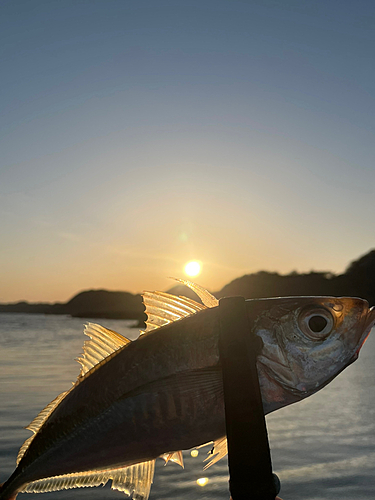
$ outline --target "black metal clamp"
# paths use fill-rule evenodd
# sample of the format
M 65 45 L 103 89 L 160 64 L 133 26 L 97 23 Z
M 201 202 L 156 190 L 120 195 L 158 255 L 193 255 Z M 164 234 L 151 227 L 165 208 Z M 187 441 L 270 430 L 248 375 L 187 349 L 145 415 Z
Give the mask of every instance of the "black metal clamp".
M 219 304 L 220 326 L 221 330 L 220 334 L 219 349 L 223 373 L 226 427 L 228 446 L 228 460 L 230 479 L 230 492 L 233 500 L 274 500 L 280 489 L 280 483 L 276 475 L 272 471 L 272 465 L 266 425 L 263 408 L 256 364 L 257 353 L 259 353 L 261 340 L 253 334 L 246 307 L 244 297 L 228 297 L 220 300 Z

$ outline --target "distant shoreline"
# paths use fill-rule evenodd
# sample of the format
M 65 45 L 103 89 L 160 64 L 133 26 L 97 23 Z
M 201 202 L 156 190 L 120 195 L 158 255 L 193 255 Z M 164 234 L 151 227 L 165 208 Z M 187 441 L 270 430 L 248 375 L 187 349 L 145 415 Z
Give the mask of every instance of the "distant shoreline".
M 328 272 L 313 272 L 302 274 L 295 272 L 285 275 L 263 271 L 243 276 L 232 281 L 214 294 L 217 298 L 239 295 L 248 298 L 263 298 L 279 296 L 314 296 L 318 295 L 359 297 L 367 300 L 370 305 L 375 305 L 375 249 L 366 254 L 350 264 L 344 274 L 338 275 Z M 136 320 L 142 325 L 146 318 L 141 295 L 123 291 L 93 290 L 87 290 L 79 293 L 66 303 L 31 303 L 23 301 L 5 304 L 0 304 L 0 313 L 17 313 L 66 315 L 79 318 L 116 319 L 123 319 Z M 168 293 L 186 296 L 195 300 L 200 301 L 194 292 L 182 285 L 175 285 Z

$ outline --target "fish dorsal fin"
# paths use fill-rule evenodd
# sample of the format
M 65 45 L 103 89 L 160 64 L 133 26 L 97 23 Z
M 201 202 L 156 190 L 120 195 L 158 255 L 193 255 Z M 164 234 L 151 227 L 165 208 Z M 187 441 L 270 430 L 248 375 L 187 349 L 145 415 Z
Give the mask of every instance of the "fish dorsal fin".
M 35 436 L 34 434 L 24 441 L 24 442 L 19 450 L 16 460 L 16 461 L 17 466 L 24 455 L 26 451 L 29 447 Z
M 130 496 L 132 495 L 134 500 L 147 500 L 149 496 L 151 485 L 153 480 L 155 464 L 155 460 L 139 463 L 131 466 L 101 471 L 91 471 L 69 474 L 38 480 L 27 484 L 20 492 L 33 493 L 38 493 L 85 487 L 90 487 L 104 485 L 110 480 L 112 480 L 112 489 L 121 491 Z
M 54 409 L 62 400 L 65 396 L 67 392 L 64 392 L 59 395 L 42 410 L 32 421 L 26 428 L 36 434 L 47 419 Z
M 85 341 L 83 346 L 84 354 L 76 359 L 81 365 L 81 371 L 79 377 L 83 376 L 96 365 L 111 354 L 131 341 L 117 332 L 113 331 L 94 323 L 89 323 L 85 325 L 84 333 L 91 339 Z
M 213 445 L 212 451 L 211 451 L 209 456 L 205 459 L 205 461 L 209 460 L 209 462 L 205 465 L 204 470 L 208 468 L 212 465 L 216 463 L 227 455 L 228 451 L 227 445 L 227 441 L 226 437 L 223 437 L 223 438 L 216 440 Z
M 30 445 L 36 434 L 42 426 L 52 412 L 64 398 L 68 391 L 62 393 L 58 396 L 43 409 L 32 421 L 26 428 L 27 429 L 33 432 L 33 435 L 26 440 L 21 447 L 19 451 L 17 456 L 16 463 L 18 464 L 23 456 Z
M 202 301 L 205 306 L 209 308 L 215 307 L 219 305 L 219 300 L 215 297 L 209 292 L 205 289 L 199 285 L 190 281 L 178 278 L 171 278 L 173 279 L 188 287 L 196 293 Z
M 184 465 L 182 451 L 178 451 L 176 452 L 166 453 L 162 455 L 161 454 L 161 458 L 165 460 L 165 464 L 166 466 L 169 461 L 174 462 L 181 466 L 183 469 L 184 467 Z
M 81 357 L 77 359 L 82 366 L 81 371 L 79 376 L 82 376 L 90 370 L 94 366 L 111 354 L 123 346 L 131 342 L 130 340 L 119 334 L 113 331 L 96 324 L 88 323 L 85 327 L 84 333 L 91 338 L 86 340 L 83 347 L 84 353 Z M 33 432 L 34 434 L 38 432 L 40 428 L 47 419 L 54 409 L 60 403 L 68 392 L 63 392 L 45 407 L 38 415 L 26 428 Z
M 179 297 L 163 292 L 145 292 L 142 294 L 147 318 L 146 324 L 147 328 L 142 334 L 147 333 L 155 329 L 193 314 L 207 308 L 205 306 L 185 297 Z
M 118 333 L 96 324 L 92 323 L 88 323 L 85 327 L 84 333 L 91 339 L 85 341 L 83 348 L 84 352 L 82 356 L 77 359 L 81 366 L 81 370 L 78 379 L 83 376 L 96 365 L 123 346 L 131 341 Z M 68 391 L 61 394 L 46 406 L 30 424 L 25 428 L 36 434 L 53 411 L 60 403 L 64 398 Z M 33 435 L 24 442 L 19 451 L 17 458 L 17 465 L 35 437 Z

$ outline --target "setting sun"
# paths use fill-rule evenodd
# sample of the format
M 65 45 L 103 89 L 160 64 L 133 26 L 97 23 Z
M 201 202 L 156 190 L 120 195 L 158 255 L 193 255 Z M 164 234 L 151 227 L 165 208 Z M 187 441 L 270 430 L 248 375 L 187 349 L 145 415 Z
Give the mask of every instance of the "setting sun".
M 199 275 L 201 271 L 201 264 L 197 261 L 189 261 L 184 267 L 184 271 L 186 275 L 190 277 L 194 277 Z

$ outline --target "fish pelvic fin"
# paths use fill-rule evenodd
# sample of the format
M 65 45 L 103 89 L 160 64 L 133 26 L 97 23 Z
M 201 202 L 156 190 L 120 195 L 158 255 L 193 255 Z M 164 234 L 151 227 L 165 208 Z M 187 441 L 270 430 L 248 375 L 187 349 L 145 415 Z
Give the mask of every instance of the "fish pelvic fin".
M 208 469 L 211 466 L 216 463 L 227 455 L 228 451 L 227 445 L 227 441 L 226 437 L 224 437 L 219 439 L 214 442 L 213 447 L 209 455 L 204 461 L 210 461 L 204 466 L 204 470 Z
M 166 466 L 169 461 L 174 462 L 181 466 L 183 469 L 184 467 L 184 465 L 182 451 L 178 451 L 176 452 L 172 452 L 161 455 L 161 458 L 165 460 L 165 464 Z
M 155 460 L 152 460 L 125 467 L 110 470 L 81 472 L 52 477 L 39 480 L 27 484 L 20 492 L 31 493 L 39 493 L 86 487 L 104 486 L 110 480 L 112 480 L 111 488 L 122 492 L 136 500 L 148 500 L 153 479 L 155 466 Z

